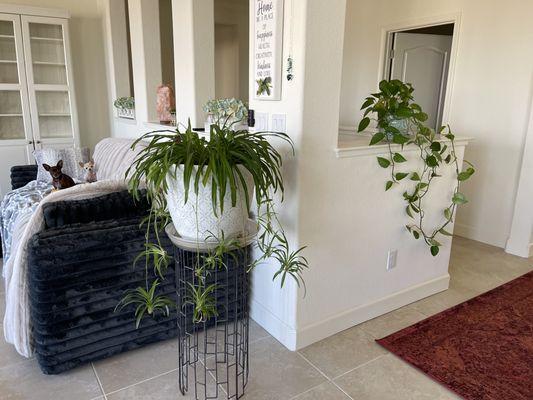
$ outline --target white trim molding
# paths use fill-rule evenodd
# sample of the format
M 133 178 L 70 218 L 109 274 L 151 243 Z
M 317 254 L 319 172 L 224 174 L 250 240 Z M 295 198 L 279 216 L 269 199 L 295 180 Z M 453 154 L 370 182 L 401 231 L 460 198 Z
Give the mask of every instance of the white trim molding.
M 64 18 L 68 19 L 71 15 L 68 10 L 53 8 L 36 7 L 24 5 L 10 4 L 0 4 L 0 13 L 16 14 L 20 14 L 33 16 L 41 16 L 57 18 Z
M 367 144 L 370 139 L 370 135 L 362 135 L 356 136 L 354 134 L 352 138 L 339 143 L 338 147 L 334 150 L 337 158 L 359 157 L 375 155 L 388 154 L 389 148 L 388 144 L 379 144 L 371 146 Z M 455 147 L 465 147 L 474 138 L 466 137 L 456 137 L 455 142 Z M 418 151 L 418 148 L 414 146 L 404 146 L 402 151 L 408 153 Z M 403 146 L 395 144 L 390 146 L 392 151 L 401 151 Z M 443 138 L 438 141 L 448 142 L 448 139 Z M 348 135 L 342 135 L 345 137 Z
M 403 290 L 377 300 L 351 309 L 340 313 L 318 323 L 297 330 L 297 336 L 296 349 L 301 349 L 307 346 L 351 327 L 399 308 L 424 298 L 430 296 L 448 289 L 450 278 L 449 273 L 437 278 Z
M 530 92 L 529 117 L 525 133 L 521 166 L 520 173 L 514 206 L 513 215 L 510 232 L 505 248 L 507 253 L 526 258 L 531 256 L 531 245 L 533 222 L 533 208 L 530 201 L 533 197 L 533 83 Z
M 300 329 L 296 329 L 286 324 L 256 300 L 251 300 L 250 313 L 251 318 L 265 329 L 291 351 L 296 351 L 344 330 L 422 299 L 448 289 L 450 278 L 449 273 L 439 277 L 405 289 L 382 298 L 341 312 L 317 323 L 306 326 Z
M 297 343 L 297 332 L 294 327 L 289 326 L 260 303 L 257 301 L 252 299 L 250 302 L 250 317 L 270 333 L 275 338 L 287 348 L 292 351 L 298 350 Z

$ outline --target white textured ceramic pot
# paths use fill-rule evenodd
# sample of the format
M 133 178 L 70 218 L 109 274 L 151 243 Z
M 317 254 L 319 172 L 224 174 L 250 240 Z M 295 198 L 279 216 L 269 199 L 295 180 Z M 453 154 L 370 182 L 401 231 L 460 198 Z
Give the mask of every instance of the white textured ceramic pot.
M 244 187 L 238 182 L 237 190 L 237 199 L 235 207 L 232 207 L 229 184 L 224 199 L 224 212 L 220 214 L 220 206 L 215 214 L 212 203 L 212 189 L 211 178 L 205 186 L 200 184 L 197 196 L 194 190 L 195 170 L 192 175 L 187 204 L 185 201 L 185 187 L 183 181 L 183 167 L 179 165 L 176 169 L 175 177 L 170 174 L 167 177 L 168 189 L 166 197 L 170 215 L 178 234 L 184 238 L 204 241 L 211 235 L 220 235 L 223 231 L 226 238 L 241 235 L 249 217 L 247 208 Z M 242 169 L 249 191 L 250 205 L 253 192 L 253 178 L 248 172 Z

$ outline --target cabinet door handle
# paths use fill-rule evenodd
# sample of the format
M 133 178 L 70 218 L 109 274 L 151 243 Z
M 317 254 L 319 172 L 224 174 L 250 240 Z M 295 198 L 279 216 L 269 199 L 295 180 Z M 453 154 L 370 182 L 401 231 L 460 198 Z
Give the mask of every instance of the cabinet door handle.
M 41 144 L 41 142 L 42 141 L 38 140 L 37 139 L 36 144 Z
M 31 144 L 29 145 L 33 144 L 33 141 L 29 140 L 31 141 L 28 141 L 28 144 Z

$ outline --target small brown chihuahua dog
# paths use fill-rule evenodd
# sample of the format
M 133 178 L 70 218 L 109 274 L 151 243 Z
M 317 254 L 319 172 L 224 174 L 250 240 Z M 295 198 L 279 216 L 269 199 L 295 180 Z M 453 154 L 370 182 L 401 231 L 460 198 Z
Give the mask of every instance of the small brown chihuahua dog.
M 62 174 L 63 161 L 59 160 L 56 166 L 52 166 L 52 167 L 47 164 L 43 164 L 43 168 L 51 174 L 52 178 L 52 182 L 55 189 L 58 190 L 64 189 L 75 186 L 75 183 L 71 177 L 63 173 Z

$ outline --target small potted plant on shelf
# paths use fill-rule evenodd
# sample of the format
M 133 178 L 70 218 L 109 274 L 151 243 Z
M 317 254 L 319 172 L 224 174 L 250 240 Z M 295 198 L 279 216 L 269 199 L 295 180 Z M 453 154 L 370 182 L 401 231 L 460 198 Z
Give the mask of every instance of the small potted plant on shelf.
M 271 143 L 271 139 L 280 140 L 294 150 L 291 139 L 284 133 L 255 133 L 233 128 L 240 120 L 246 118 L 242 102 L 238 101 L 223 102 L 223 109 L 211 103 L 208 109 L 215 112 L 218 120 L 224 119 L 223 124 L 211 124 L 210 129 L 210 140 L 203 138 L 189 126 L 184 130 L 165 130 L 146 133 L 134 143 L 134 148 L 142 141 L 147 141 L 147 145 L 140 152 L 127 173 L 131 193 L 137 197 L 140 189 L 145 186 L 152 207 L 147 221 L 146 250 L 139 255 L 147 261 L 151 259 L 159 278 L 146 283 L 146 287 L 128 293 L 120 305 L 136 304 L 138 309 L 138 320 L 147 315 L 159 312 L 168 313 L 169 300 L 158 294 L 157 288 L 171 259 L 159 241 L 160 232 L 173 220 L 176 235 L 198 247 L 210 248 L 209 254 L 201 257 L 204 261 L 195 266 L 195 276 L 205 275 L 224 267 L 221 256 L 229 250 L 253 239 L 253 244 L 258 250 L 257 257 L 246 266 L 247 272 L 266 259 L 273 259 L 278 266 L 273 279 L 279 278 L 281 286 L 285 284 L 287 276 L 293 278 L 298 285 L 303 284 L 302 273 L 309 265 L 302 253 L 304 247 L 292 250 L 276 212 L 277 200 L 282 201 L 284 189 L 281 154 Z M 209 286 L 205 285 L 199 284 L 191 285 L 188 297 L 194 305 L 194 323 L 204 322 L 216 313 L 215 298 L 216 282 Z M 252 220 L 250 216 L 254 207 L 256 219 Z M 152 240 L 151 230 L 155 230 L 155 241 Z
M 131 119 L 135 119 L 135 102 L 134 97 L 118 97 L 114 102 L 114 106 L 117 111 L 117 116 L 121 118 Z
M 207 120 L 205 126 L 206 133 L 210 131 L 210 126 L 213 124 L 236 130 L 242 130 L 247 129 L 246 121 L 248 113 L 247 105 L 241 100 L 233 98 L 227 98 L 223 99 L 213 99 L 208 101 L 204 106 L 204 110 L 207 114 Z

